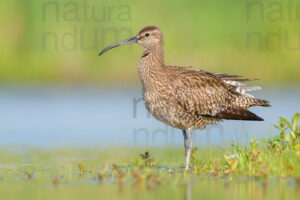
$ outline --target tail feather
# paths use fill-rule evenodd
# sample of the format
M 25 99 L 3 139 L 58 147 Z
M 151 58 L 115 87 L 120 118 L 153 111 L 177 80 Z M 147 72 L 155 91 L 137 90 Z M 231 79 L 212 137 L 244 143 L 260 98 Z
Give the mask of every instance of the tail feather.
M 235 120 L 241 120 L 258 121 L 264 121 L 264 119 L 260 117 L 248 110 L 244 108 L 238 107 L 234 107 L 236 108 L 225 109 L 227 110 L 222 111 L 215 116 L 220 119 Z
M 253 99 L 252 105 L 250 106 L 260 106 L 267 107 L 271 107 L 270 103 L 268 102 L 270 101 L 259 99 Z

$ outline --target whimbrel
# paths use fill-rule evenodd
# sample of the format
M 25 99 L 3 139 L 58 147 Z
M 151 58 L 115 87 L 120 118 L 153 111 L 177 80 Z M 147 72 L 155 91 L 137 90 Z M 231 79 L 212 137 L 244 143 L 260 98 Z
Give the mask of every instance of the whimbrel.
M 241 120 L 262 121 L 264 120 L 246 109 L 250 107 L 255 106 L 261 106 L 270 107 L 269 101 L 256 99 L 252 95 L 245 93 L 248 91 L 260 89 L 258 86 L 248 86 L 243 83 L 255 79 L 247 79 L 237 75 L 231 75 L 219 73 L 212 73 L 201 70 L 194 70 L 187 67 L 168 66 L 164 63 L 163 40 L 163 34 L 160 29 L 154 26 L 147 26 L 140 30 L 136 36 L 129 39 L 118 42 L 109 46 L 100 52 L 100 55 L 113 48 L 122 45 L 132 43 L 137 43 L 143 46 L 144 50 L 139 63 L 138 70 L 139 77 L 142 84 L 143 97 L 146 108 L 155 118 L 171 126 L 182 130 L 184 139 L 186 169 L 189 168 L 190 159 L 192 148 L 192 130 L 198 129 L 203 130 L 207 125 L 226 120 Z

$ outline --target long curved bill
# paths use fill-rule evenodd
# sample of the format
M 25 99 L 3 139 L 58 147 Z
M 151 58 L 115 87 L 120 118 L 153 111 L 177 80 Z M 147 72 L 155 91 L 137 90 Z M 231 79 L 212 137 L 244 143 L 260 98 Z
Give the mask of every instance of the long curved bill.
M 136 43 L 137 43 L 138 40 L 136 36 L 131 38 L 130 38 L 116 43 L 109 46 L 102 50 L 99 54 L 99 56 L 100 56 L 106 52 L 107 51 L 111 49 L 125 44 Z

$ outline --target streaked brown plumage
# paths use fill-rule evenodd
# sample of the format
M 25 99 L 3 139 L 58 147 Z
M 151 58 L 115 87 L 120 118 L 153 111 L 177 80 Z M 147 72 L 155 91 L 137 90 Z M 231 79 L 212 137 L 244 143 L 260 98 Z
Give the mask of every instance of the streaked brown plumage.
M 100 54 L 101 55 L 108 50 L 117 46 L 130 43 L 139 43 L 145 48 L 141 58 L 138 69 L 138 73 L 142 84 L 144 102 L 148 111 L 157 119 L 173 127 L 182 129 L 185 141 L 186 157 L 186 168 L 188 168 L 190 159 L 192 144 L 191 135 L 192 129 L 203 129 L 209 124 L 213 124 L 224 119 L 231 120 L 247 120 L 260 121 L 264 120 L 246 109 L 252 106 L 270 106 L 269 101 L 257 99 L 244 92 L 259 89 L 257 86 L 248 86 L 242 83 L 254 79 L 245 79 L 240 76 L 223 74 L 215 74 L 200 70 L 195 70 L 185 67 L 168 66 L 164 64 L 163 39 L 163 35 L 159 28 L 152 26 L 148 26 L 139 31 L 137 36 L 114 44 L 104 49 Z

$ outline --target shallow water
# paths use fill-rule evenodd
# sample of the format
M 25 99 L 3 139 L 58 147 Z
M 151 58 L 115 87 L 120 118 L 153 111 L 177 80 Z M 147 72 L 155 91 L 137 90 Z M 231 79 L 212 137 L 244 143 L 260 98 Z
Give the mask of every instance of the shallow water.
M 175 185 L 175 184 L 153 186 L 149 184 L 145 186 L 141 186 L 132 182 L 123 185 L 107 183 L 99 184 L 96 180 L 97 184 L 87 184 L 83 181 L 75 184 L 65 182 L 56 187 L 49 184 L 45 184 L 37 185 L 33 183 L 22 184 L 14 183 L 13 187 L 9 184 L 0 184 L 1 197 L 5 199 L 84 199 L 88 197 L 90 199 L 161 199 L 184 199 L 188 200 L 203 199 L 273 199 L 298 199 L 299 195 L 299 191 L 289 186 L 289 182 L 284 180 L 275 182 L 244 181 L 238 182 L 233 182 L 229 180 L 203 180 L 191 179 L 184 183 Z
M 0 89 L 0 107 L 1 111 L 0 120 L 0 145 L 5 145 L 10 146 L 21 145 L 42 147 L 65 146 L 79 146 L 138 145 L 142 146 L 149 145 L 182 145 L 182 138 L 181 131 L 166 126 L 148 115 L 141 99 L 141 92 L 140 88 L 115 88 L 105 89 L 93 87 L 13 87 L 2 87 Z M 273 128 L 272 124 L 277 122 L 279 116 L 283 116 L 290 119 L 294 113 L 300 111 L 300 88 L 286 89 L 266 89 L 253 93 L 258 98 L 270 100 L 272 107 L 268 108 L 258 107 L 250 109 L 266 120 L 262 122 L 232 121 L 227 121 L 211 127 L 204 131 L 196 131 L 193 135 L 195 145 L 209 145 L 213 144 L 224 145 L 228 144 L 232 141 L 244 143 L 249 141 L 255 135 L 259 137 L 268 137 L 272 135 L 277 135 L 278 131 Z
M 88 197 L 90 199 L 169 199 L 184 199 L 188 200 L 197 199 L 299 199 L 299 184 L 297 180 L 285 178 L 269 178 L 265 179 L 252 177 L 253 178 L 238 177 L 234 178 L 230 177 L 219 178 L 206 176 L 207 177 L 195 177 L 187 173 L 177 172 L 174 174 L 169 174 L 160 170 L 157 177 L 156 173 L 151 173 L 140 182 L 129 174 L 121 181 L 118 175 L 108 172 L 106 177 L 99 181 L 97 174 L 104 169 L 99 167 L 94 170 L 88 170 L 82 177 L 79 171 L 74 171 L 68 173 L 69 167 L 65 166 L 58 169 L 54 166 L 50 169 L 35 165 L 34 168 L 32 178 L 28 178 L 27 170 L 14 170 L 10 169 L 8 177 L 7 173 L 0 181 L 0 199 L 84 199 Z M 18 169 L 25 166 L 15 166 Z M 55 178 L 58 181 L 54 182 Z M 126 171 L 126 169 L 121 170 Z

